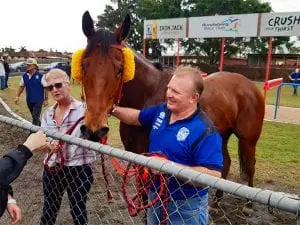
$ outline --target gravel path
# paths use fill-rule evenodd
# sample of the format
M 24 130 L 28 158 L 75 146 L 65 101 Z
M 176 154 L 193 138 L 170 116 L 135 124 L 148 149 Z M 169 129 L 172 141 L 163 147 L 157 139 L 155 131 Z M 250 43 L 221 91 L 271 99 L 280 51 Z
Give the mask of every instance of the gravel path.
M 295 108 L 280 106 L 280 107 L 277 112 L 277 117 L 278 118 L 274 119 L 275 106 L 273 105 L 266 105 L 265 120 L 267 120 L 279 122 L 295 124 L 300 125 L 300 108 Z

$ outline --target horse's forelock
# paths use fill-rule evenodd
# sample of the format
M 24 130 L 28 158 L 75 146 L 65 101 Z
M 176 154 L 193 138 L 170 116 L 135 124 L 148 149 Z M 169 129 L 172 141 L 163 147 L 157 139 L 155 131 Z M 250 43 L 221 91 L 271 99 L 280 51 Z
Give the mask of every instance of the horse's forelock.
M 107 55 L 108 53 L 109 46 L 115 44 L 119 44 L 117 41 L 115 36 L 110 32 L 105 30 L 100 29 L 96 31 L 96 32 L 88 41 L 88 43 L 86 51 L 86 56 L 90 54 L 91 53 L 93 49 L 95 49 L 97 45 L 98 45 L 104 55 Z

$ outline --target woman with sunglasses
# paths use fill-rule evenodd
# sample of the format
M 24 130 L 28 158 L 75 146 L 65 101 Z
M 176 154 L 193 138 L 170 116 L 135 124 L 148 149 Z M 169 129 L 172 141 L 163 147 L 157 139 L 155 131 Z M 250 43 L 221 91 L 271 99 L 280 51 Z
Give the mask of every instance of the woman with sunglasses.
M 71 210 L 71 214 L 75 225 L 88 224 L 86 204 L 87 196 L 93 182 L 93 174 L 91 164 L 96 158 L 96 153 L 88 149 L 64 143 L 62 144 L 56 140 L 51 140 L 50 150 L 56 153 L 51 156 L 47 155 L 44 162 L 45 166 L 43 177 L 44 203 L 42 215 L 40 224 L 55 224 L 56 219 L 61 203 L 63 195 L 67 190 Z M 62 70 L 58 69 L 53 69 L 45 75 L 45 89 L 49 92 L 56 103 L 45 111 L 42 116 L 41 126 L 49 130 L 58 131 L 63 133 L 67 132 L 73 136 L 77 137 L 81 137 L 80 125 L 84 122 L 79 118 L 82 118 L 85 112 L 85 108 L 82 102 L 77 100 L 71 96 L 71 86 L 68 75 Z
M 18 106 L 19 102 L 19 98 L 25 88 L 26 90 L 26 102 L 32 117 L 32 123 L 35 125 L 40 126 L 41 122 L 40 121 L 40 117 L 42 109 L 43 104 L 44 102 L 44 106 L 48 106 L 48 94 L 44 91 L 43 82 L 43 74 L 39 72 L 37 62 L 34 58 L 30 58 L 26 61 L 27 67 L 27 72 L 22 75 L 21 78 L 19 87 L 16 95 L 15 102 Z

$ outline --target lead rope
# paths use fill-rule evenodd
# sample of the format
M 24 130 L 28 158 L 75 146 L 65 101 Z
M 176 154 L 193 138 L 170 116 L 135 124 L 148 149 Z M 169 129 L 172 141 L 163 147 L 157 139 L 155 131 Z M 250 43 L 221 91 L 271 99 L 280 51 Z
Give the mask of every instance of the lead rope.
M 159 225 L 166 225 L 168 217 L 168 210 L 167 210 L 169 198 L 168 193 L 168 188 L 167 175 L 163 174 L 155 175 L 151 175 L 150 179 L 149 174 L 148 168 L 140 165 L 133 165 L 130 161 L 124 173 L 123 180 L 122 188 L 123 194 L 124 199 L 128 206 L 128 211 L 130 216 L 133 217 L 137 216 L 141 211 L 152 207 L 160 201 L 162 202 L 163 207 L 162 218 Z M 147 195 L 153 185 L 158 179 L 160 183 L 159 191 L 154 199 L 150 202 L 144 205 L 143 206 L 142 199 L 143 196 Z M 128 196 L 127 189 L 129 177 L 135 176 L 135 178 L 137 193 L 135 196 L 130 199 Z M 164 155 L 155 153 L 147 153 L 143 155 L 150 156 L 158 156 L 166 158 Z M 135 171 L 133 174 L 131 167 L 133 167 Z
M 56 173 L 60 171 L 64 165 L 65 160 L 63 156 L 62 147 L 62 146 L 65 142 L 61 140 L 59 140 L 59 145 L 61 146 L 60 151 L 59 151 L 56 153 L 57 155 L 60 159 L 60 163 L 56 163 L 55 166 L 49 166 L 49 161 L 53 155 L 54 154 L 53 152 L 49 153 L 45 161 L 45 169 L 49 172 Z M 82 116 L 64 133 L 70 135 L 71 135 L 74 130 L 77 126 L 84 118 L 83 116 Z
M 101 157 L 102 171 L 104 177 L 106 188 L 107 196 L 107 200 L 110 204 L 111 203 L 113 198 L 112 195 L 111 191 L 109 189 L 109 183 L 106 170 L 105 162 L 104 153 L 101 153 Z M 105 136 L 101 138 L 99 142 L 100 144 L 107 145 L 107 136 Z

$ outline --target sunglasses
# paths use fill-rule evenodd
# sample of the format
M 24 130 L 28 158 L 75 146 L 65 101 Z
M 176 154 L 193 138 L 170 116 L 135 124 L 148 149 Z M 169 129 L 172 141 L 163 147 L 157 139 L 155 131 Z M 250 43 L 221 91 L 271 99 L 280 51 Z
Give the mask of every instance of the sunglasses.
M 55 83 L 55 84 L 44 87 L 47 89 L 45 90 L 52 91 L 54 87 L 57 89 L 63 88 L 62 87 L 64 83 L 66 83 L 68 82 L 58 82 L 60 83 Z

